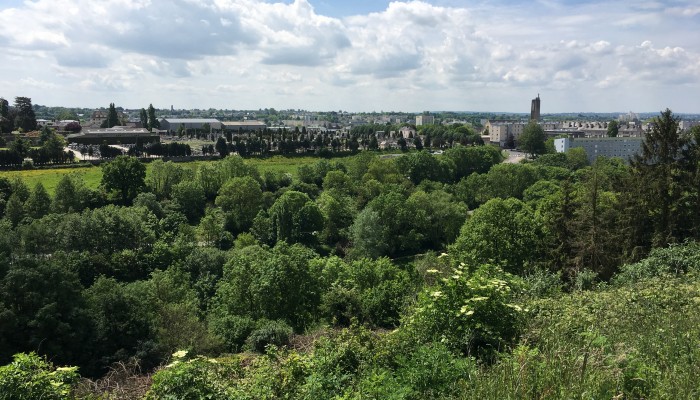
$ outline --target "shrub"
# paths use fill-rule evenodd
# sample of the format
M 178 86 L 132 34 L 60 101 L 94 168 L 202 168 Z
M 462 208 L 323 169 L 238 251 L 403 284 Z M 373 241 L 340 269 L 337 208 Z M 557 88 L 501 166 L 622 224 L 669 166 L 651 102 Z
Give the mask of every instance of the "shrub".
M 282 321 L 274 321 L 262 320 L 258 322 L 258 327 L 247 338 L 246 343 L 251 349 L 260 352 L 264 352 L 267 345 L 283 346 L 289 343 L 289 339 L 292 333 L 292 328 Z
M 5 400 L 42 399 L 47 400 L 68 398 L 73 385 L 78 379 L 77 367 L 57 367 L 34 353 L 20 353 L 14 355 L 13 362 L 0 368 L 0 399 Z
M 470 275 L 463 264 L 456 268 L 451 276 L 443 279 L 438 286 L 425 289 L 420 295 L 416 307 L 405 319 L 402 334 L 408 336 L 407 340 L 414 340 L 419 343 L 441 342 L 452 351 L 470 356 L 490 357 L 497 351 L 502 351 L 517 338 L 522 320 L 522 307 L 512 303 L 514 298 L 514 289 L 521 285 L 517 277 L 503 272 L 500 268 L 485 264 Z
M 152 386 L 146 396 L 146 400 L 165 399 L 193 400 L 198 399 L 227 399 L 232 398 L 232 379 L 240 375 L 241 371 L 240 363 L 236 360 L 215 360 L 199 357 L 185 361 L 186 352 L 178 352 L 173 354 L 175 361 L 163 369 L 154 374 Z
M 212 320 L 210 327 L 213 332 L 223 340 L 228 350 L 234 352 L 240 351 L 248 337 L 255 329 L 255 321 L 249 317 L 233 315 L 227 315 L 222 318 Z

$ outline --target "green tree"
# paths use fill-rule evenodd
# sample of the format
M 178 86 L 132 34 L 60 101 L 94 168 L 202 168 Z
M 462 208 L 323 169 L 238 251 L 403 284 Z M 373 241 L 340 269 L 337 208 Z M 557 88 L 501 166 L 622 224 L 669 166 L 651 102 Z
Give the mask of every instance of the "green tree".
M 119 116 L 115 107 L 114 103 L 110 103 L 106 120 L 106 128 L 112 128 L 112 127 L 121 125 L 121 121 L 119 120 Z
M 161 160 L 152 161 L 150 172 L 147 176 L 146 180 L 146 184 L 150 191 L 155 194 L 159 200 L 170 199 L 173 186 L 188 178 L 192 178 L 191 170 L 183 167 L 171 161 L 165 162 Z
M 25 216 L 24 204 L 20 197 L 17 193 L 13 193 L 9 198 L 5 207 L 5 216 L 11 223 L 13 227 L 16 227 L 22 220 Z
M 204 191 L 198 182 L 194 181 L 183 181 L 173 187 L 172 196 L 174 202 L 179 205 L 179 210 L 185 215 L 190 223 L 196 223 L 204 214 L 206 203 L 206 199 Z
M 285 241 L 289 243 L 309 242 L 316 232 L 322 231 L 323 225 L 323 217 L 317 205 L 304 193 L 290 190 L 285 192 L 270 208 L 269 213 L 274 233 L 277 241 Z
M 83 208 L 81 203 L 79 194 L 75 184 L 71 176 L 69 175 L 64 175 L 58 182 L 55 190 L 54 197 L 51 208 L 53 212 L 62 214 L 66 213 L 79 211 Z
M 37 126 L 36 116 L 32 105 L 31 98 L 25 97 L 15 97 L 14 105 L 16 112 L 14 123 L 15 128 L 24 130 L 26 132 L 35 130 Z
M 156 129 L 160 129 L 160 123 L 156 116 L 156 111 L 152 104 L 150 104 L 148 110 L 148 128 L 151 132 L 154 128 Z
M 543 129 L 536 121 L 530 121 L 524 128 L 522 133 L 518 139 L 518 147 L 534 158 L 542 154 L 546 154 L 546 148 L 545 143 L 546 137 Z
M 297 331 L 301 331 L 313 322 L 320 300 L 318 277 L 309 269 L 309 262 L 318 255 L 300 244 L 291 245 L 280 243 L 270 250 L 257 246 L 249 246 L 236 252 L 224 268 L 224 275 L 213 300 L 214 308 L 213 315 L 215 319 L 225 318 L 230 315 L 246 316 L 256 319 L 285 320 Z
M 619 128 L 618 122 L 616 120 L 612 120 L 608 123 L 607 130 L 607 136 L 610 137 L 616 137 L 618 136 Z
M 30 196 L 25 204 L 26 211 L 28 216 L 35 219 L 38 219 L 49 213 L 51 208 L 51 198 L 41 182 L 38 182 L 35 186 Z
M 5 98 L 0 98 L 0 134 L 4 133 L 8 133 L 12 131 L 12 129 L 14 122 L 10 117 L 9 103 Z
M 218 152 L 221 158 L 225 158 L 229 153 L 227 144 L 225 138 L 221 137 L 219 137 L 216 142 L 215 147 L 216 151 Z
M 221 187 L 214 203 L 226 213 L 227 225 L 232 232 L 237 233 L 247 231 L 252 225 L 254 219 L 262 207 L 262 191 L 259 183 L 250 176 L 233 178 Z
M 502 266 L 507 272 L 523 274 L 537 261 L 544 242 L 540 222 L 531 208 L 520 200 L 513 198 L 503 199 L 492 199 L 477 209 L 465 223 L 461 229 L 461 233 L 452 247 L 450 253 L 456 261 L 464 262 L 468 265 L 477 265 L 483 263 L 495 263 Z
M 148 119 L 148 115 L 146 109 L 142 108 L 140 111 L 140 119 L 141 127 L 144 128 L 148 129 L 149 128 Z
M 646 211 L 651 218 L 654 228 L 653 245 L 658 246 L 663 246 L 679 239 L 676 230 L 678 222 L 676 208 L 682 191 L 681 176 L 681 159 L 682 151 L 687 142 L 685 137 L 680 133 L 678 120 L 673 115 L 670 109 L 665 109 L 651 124 L 651 130 L 645 136 L 640 153 L 633 158 L 632 164 L 640 180 L 645 186 L 645 205 L 650 208 Z
M 102 165 L 102 185 L 107 192 L 115 192 L 118 196 L 121 204 L 128 205 L 145 186 L 146 168 L 144 164 L 134 157 L 123 156 L 119 156 L 111 162 Z

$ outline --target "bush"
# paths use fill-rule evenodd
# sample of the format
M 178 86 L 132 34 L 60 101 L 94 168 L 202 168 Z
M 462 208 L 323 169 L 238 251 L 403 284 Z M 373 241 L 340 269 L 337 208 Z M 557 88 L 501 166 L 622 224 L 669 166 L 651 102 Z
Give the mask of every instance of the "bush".
M 227 349 L 232 352 L 237 352 L 241 350 L 246 340 L 255 329 L 255 321 L 251 318 L 243 316 L 231 315 L 227 315 L 222 318 L 213 320 L 210 325 L 213 332 L 218 336 L 223 339 Z
M 666 248 L 661 248 L 653 250 L 648 258 L 633 264 L 628 264 L 621 267 L 621 271 L 613 278 L 613 283 L 622 286 L 640 281 L 645 279 L 664 276 L 675 276 L 693 271 L 700 271 L 700 243 L 690 242 L 689 243 L 673 245 Z
M 283 346 L 289 344 L 289 339 L 292 333 L 292 328 L 282 321 L 276 321 L 262 320 L 258 322 L 258 327 L 247 338 L 246 343 L 251 349 L 262 353 L 268 345 Z
M 514 289 L 521 285 L 517 277 L 503 272 L 500 268 L 485 264 L 470 275 L 463 264 L 456 268 L 451 276 L 443 279 L 438 286 L 428 288 L 421 293 L 413 311 L 404 318 L 401 334 L 408 336 L 404 339 L 418 343 L 440 342 L 456 353 L 471 356 L 489 358 L 499 351 L 503 351 L 517 338 L 521 326 L 523 310 L 519 305 L 513 304 L 514 296 Z
M 240 362 L 225 360 L 213 360 L 202 357 L 198 357 L 184 362 L 185 352 L 174 353 L 175 361 L 165 368 L 157 372 L 153 377 L 153 383 L 146 396 L 147 400 L 164 399 L 227 399 L 232 398 L 232 384 L 231 379 L 241 374 Z
M 25 400 L 40 399 L 47 400 L 68 398 L 73 386 L 79 378 L 76 367 L 61 367 L 55 368 L 53 364 L 33 353 L 26 354 L 21 353 L 14 355 L 13 363 L 0 367 L 0 400 Z

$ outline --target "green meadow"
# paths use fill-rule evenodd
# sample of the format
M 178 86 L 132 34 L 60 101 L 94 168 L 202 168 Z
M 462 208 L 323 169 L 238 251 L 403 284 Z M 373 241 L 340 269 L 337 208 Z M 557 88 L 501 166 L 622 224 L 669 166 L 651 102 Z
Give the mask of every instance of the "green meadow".
M 37 183 L 41 182 L 49 193 L 53 195 L 55 188 L 62 177 L 67 174 L 73 174 L 81 176 L 88 188 L 98 188 L 102 177 L 102 169 L 96 166 L 81 168 L 65 168 L 39 169 L 12 171 L 0 171 L 0 177 L 14 178 L 19 177 L 32 189 Z M 247 159 L 246 163 L 256 166 L 261 174 L 269 171 L 276 173 L 289 173 L 295 176 L 300 166 L 312 164 L 320 158 L 314 157 L 295 157 L 291 158 L 279 156 L 275 156 L 270 158 L 260 159 L 255 158 Z M 202 163 L 214 161 L 195 161 L 184 164 L 195 169 Z M 150 173 L 150 162 L 147 166 L 147 174 Z

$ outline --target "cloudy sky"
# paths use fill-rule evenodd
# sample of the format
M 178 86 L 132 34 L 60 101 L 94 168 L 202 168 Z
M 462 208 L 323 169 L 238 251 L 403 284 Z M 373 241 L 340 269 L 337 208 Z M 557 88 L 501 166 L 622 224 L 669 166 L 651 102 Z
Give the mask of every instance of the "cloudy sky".
M 30 96 L 37 105 L 103 107 L 112 102 L 127 108 L 154 107 L 254 109 L 270 107 L 281 109 L 418 112 L 428 110 L 529 112 L 530 100 L 540 93 L 543 112 L 574 112 L 657 111 L 668 107 L 677 112 L 700 112 L 700 4 L 699 0 L 435 0 L 413 1 L 355 0 L 0 0 L 0 96 L 11 100 L 16 96 Z

